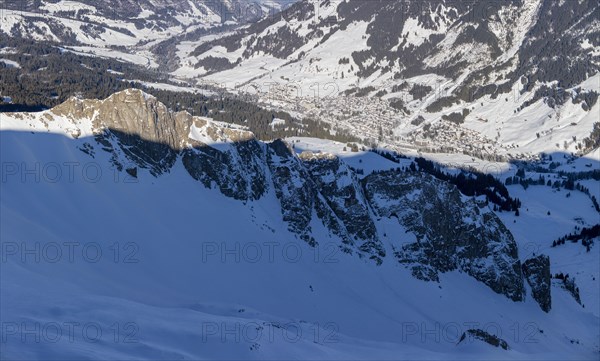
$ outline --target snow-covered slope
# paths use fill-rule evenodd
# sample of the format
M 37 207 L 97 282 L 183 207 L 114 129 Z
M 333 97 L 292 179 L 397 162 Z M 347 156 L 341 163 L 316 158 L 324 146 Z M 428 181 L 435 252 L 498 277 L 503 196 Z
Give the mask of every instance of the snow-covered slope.
M 521 216 L 492 210 L 483 199 L 463 196 L 456 188 L 425 173 L 400 169 L 413 161 L 405 158 L 398 163 L 371 152 L 349 152 L 340 143 L 302 138 L 262 143 L 242 128 L 182 113 L 173 114 L 149 95 L 128 90 L 103 101 L 72 100 L 52 110 L 39 113 L 0 114 L 2 173 L 0 205 L 2 357 L 9 359 L 427 359 L 596 359 L 599 353 L 598 274 L 599 249 L 594 242 L 589 253 L 578 243 L 547 249 L 554 239 L 578 227 L 596 224 L 599 216 L 587 195 L 538 186 L 509 189 L 522 201 Z M 551 309 L 545 313 L 532 295 L 534 286 L 521 275 L 521 264 L 539 254 L 550 255 L 550 271 L 575 275 L 585 309 L 555 280 L 551 280 Z M 405 264 L 397 251 L 407 255 L 415 244 L 427 245 L 435 261 L 421 264 L 435 272 L 438 280 L 419 277 L 416 258 Z M 386 188 L 382 181 L 388 178 L 405 185 Z M 462 216 L 445 217 L 442 213 L 451 208 Z M 461 244 L 459 240 L 480 235 L 472 244 Z M 391 211 L 398 203 L 405 207 L 399 212 Z M 431 199 L 430 189 L 442 189 Z M 494 225 L 480 232 L 486 222 Z

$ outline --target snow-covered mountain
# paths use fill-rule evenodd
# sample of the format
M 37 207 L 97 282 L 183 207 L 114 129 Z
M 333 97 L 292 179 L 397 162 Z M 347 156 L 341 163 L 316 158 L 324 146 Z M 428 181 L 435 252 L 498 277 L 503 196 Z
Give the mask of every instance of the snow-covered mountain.
M 416 147 L 426 151 L 470 153 L 478 157 L 517 157 L 561 150 L 581 154 L 589 152 L 582 140 L 589 135 L 598 116 L 600 49 L 600 6 L 594 1 L 519 0 L 466 2 L 439 0 L 415 1 L 346 1 L 299 2 L 276 17 L 262 21 L 223 37 L 209 39 L 195 47 L 187 43 L 178 48 L 182 67 L 173 74 L 180 76 L 204 76 L 203 81 L 225 83 L 228 88 L 258 94 L 264 103 L 321 118 L 341 128 L 350 129 L 370 140 L 398 147 Z
M 600 352 L 599 239 L 585 235 L 598 221 L 598 181 L 578 173 L 577 184 L 569 185 L 569 174 L 518 165 L 505 163 L 494 164 L 506 170 L 498 179 L 536 180 L 532 186 L 507 185 L 508 196 L 497 183 L 490 195 L 467 196 L 468 190 L 454 180 L 475 175 L 451 167 L 429 168 L 427 161 L 390 153 L 350 149 L 357 146 L 301 137 L 261 143 L 246 128 L 169 110 L 155 98 L 138 90 L 127 90 L 103 100 L 72 99 L 46 112 L 0 114 L 0 141 L 2 160 L 0 310 L 2 314 L 2 357 L 9 359 L 247 359 L 524 359 L 595 359 Z M 519 198 L 520 214 L 498 211 L 495 201 Z M 561 245 L 560 237 L 581 232 L 581 238 Z M 580 158 L 587 163 L 598 169 L 597 160 Z
M 36 40 L 57 41 L 64 45 L 97 46 L 126 46 L 145 45 L 150 42 L 167 39 L 182 33 L 208 29 L 225 24 L 241 24 L 267 17 L 272 14 L 285 8 L 290 3 L 285 0 L 209 0 L 99 0 L 35 0 L 31 1 L 7 0 L 2 3 L 0 31 L 10 36 Z

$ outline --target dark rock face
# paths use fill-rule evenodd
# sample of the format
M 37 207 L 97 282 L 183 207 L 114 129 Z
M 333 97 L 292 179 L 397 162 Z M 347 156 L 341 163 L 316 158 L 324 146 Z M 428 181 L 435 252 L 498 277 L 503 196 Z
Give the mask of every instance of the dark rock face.
M 505 350 L 509 349 L 508 343 L 504 340 L 494 335 L 492 335 L 480 329 L 470 329 L 463 333 L 458 343 L 464 342 L 467 337 L 480 340 L 489 344 L 495 347 L 500 347 Z
M 380 264 L 385 255 L 385 250 L 379 239 L 376 228 L 369 210 L 369 206 L 359 182 L 353 171 L 337 157 L 328 155 L 321 156 L 308 153 L 300 155 L 303 161 L 328 205 L 343 225 L 349 237 L 360 244 L 359 249 L 368 254 Z
M 575 278 L 572 278 L 567 275 L 556 280 L 556 284 L 560 287 L 564 289 L 574 298 L 577 303 L 583 306 L 580 295 L 579 289 L 575 282 Z
M 293 153 L 286 143 L 280 140 L 268 144 L 267 159 L 268 166 L 271 173 L 276 195 L 281 204 L 283 219 L 289 226 L 289 230 L 299 235 L 304 240 L 311 245 L 316 245 L 317 243 L 312 235 L 312 229 L 310 225 L 317 195 L 316 186 L 309 177 L 308 173 L 299 160 Z
M 387 171 L 370 175 L 363 180 L 366 194 L 375 213 L 381 217 L 395 217 L 406 230 L 415 234 L 418 242 L 401 245 L 395 255 L 398 261 L 411 269 L 414 276 L 422 280 L 438 281 L 439 273 L 457 270 L 463 271 L 487 285 L 496 292 L 505 295 L 515 301 L 523 301 L 524 289 L 516 243 L 512 235 L 496 215 L 487 208 L 470 199 L 465 199 L 453 185 L 438 180 L 427 174 L 412 172 Z
M 126 171 L 131 177 L 136 178 L 137 178 L 137 175 L 138 171 L 137 167 L 133 167 L 135 168 L 127 168 Z
M 330 175 L 339 172 L 342 164 L 337 158 L 330 156 L 326 159 L 305 154 L 297 157 L 285 142 L 277 140 L 268 145 L 267 163 L 271 174 L 276 194 L 281 203 L 283 218 L 289 225 L 289 229 L 311 245 L 315 245 L 319 242 L 313 238 L 311 223 L 314 213 L 332 235 L 338 236 L 341 240 L 340 248 L 347 253 L 352 253 L 354 248 L 360 256 L 365 255 L 380 264 L 385 253 L 377 238 L 377 233 L 360 188 L 354 189 L 359 184 L 355 177 L 345 165 L 341 177 L 347 177 L 350 182 L 340 189 L 334 185 L 336 177 L 325 181 L 326 173 Z M 338 203 L 342 196 L 346 200 L 342 202 L 351 208 L 345 209 Z
M 528 283 L 532 289 L 533 297 L 538 303 L 544 312 L 549 312 L 551 308 L 551 282 L 550 261 L 548 256 L 541 255 L 534 258 L 529 259 L 524 262 L 522 266 L 523 274 Z
M 177 152 L 172 149 L 169 145 L 148 141 L 143 139 L 139 136 L 134 134 L 129 134 L 113 130 L 109 132 L 117 139 L 119 147 L 126 156 L 135 164 L 141 168 L 149 169 L 152 175 L 157 176 L 169 172 L 177 158 Z
M 257 200 L 266 192 L 266 177 L 263 166 L 264 162 L 262 148 L 256 140 L 249 140 L 243 142 L 235 143 L 226 150 L 219 150 L 207 145 L 198 145 L 182 151 L 182 161 L 186 169 L 193 178 L 203 183 L 208 188 L 212 188 L 214 183 L 224 195 L 240 200 Z

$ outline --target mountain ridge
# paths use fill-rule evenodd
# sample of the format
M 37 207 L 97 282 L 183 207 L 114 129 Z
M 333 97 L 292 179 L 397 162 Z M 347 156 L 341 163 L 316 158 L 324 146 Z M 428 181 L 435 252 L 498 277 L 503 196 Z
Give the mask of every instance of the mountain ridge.
M 46 113 L 45 118 L 51 123 L 51 114 L 69 119 L 87 119 L 91 127 L 78 133 L 92 134 L 97 144 L 87 143 L 86 152 L 92 152 L 98 146 L 111 153 L 114 164 L 122 171 L 124 164 L 134 164 L 141 169 L 148 168 L 154 177 L 167 173 L 179 159 L 192 177 L 210 188 L 217 186 L 224 195 L 241 201 L 260 200 L 270 187 L 276 187 L 283 214 L 291 230 L 298 232 L 302 239 L 314 246 L 319 243 L 307 229 L 312 221 L 313 206 L 319 220 L 334 234 L 344 240 L 340 246 L 349 252 L 368 257 L 380 265 L 387 255 L 373 220 L 375 216 L 370 209 L 382 209 L 375 199 L 392 194 L 377 180 L 370 182 L 368 176 L 359 181 L 358 174 L 336 156 L 327 153 L 319 154 L 290 152 L 291 146 L 285 146 L 276 142 L 266 144 L 258 141 L 252 133 L 232 126 L 192 116 L 186 112 L 172 113 L 155 98 L 137 90 L 126 90 L 115 94 L 103 101 L 71 99 Z M 501 255 L 517 263 L 507 268 L 496 260 L 491 261 L 492 268 L 499 266 L 501 278 L 506 274 L 511 280 L 507 284 L 516 283 L 516 291 L 505 291 L 503 286 L 495 286 L 495 279 L 464 269 L 478 279 L 484 279 L 496 292 L 503 293 L 515 300 L 522 300 L 523 284 L 515 242 L 507 228 L 499 228 L 500 236 L 489 234 L 485 237 L 487 243 L 496 238 L 501 243 L 507 243 L 509 251 Z M 449 225 L 436 224 L 443 219 L 434 216 L 422 219 L 421 226 L 441 233 L 427 236 L 432 240 L 438 237 L 459 241 L 473 231 L 466 227 L 453 236 L 444 233 L 446 228 L 458 228 L 463 219 L 458 217 Z M 464 202 L 454 186 L 449 185 L 450 198 L 440 194 L 441 203 L 456 204 L 456 209 L 469 208 L 477 210 L 478 206 Z M 422 180 L 396 169 L 389 174 L 395 182 L 408 183 L 412 181 L 425 184 L 433 182 L 433 177 L 428 175 Z M 423 193 L 423 200 L 414 204 L 404 203 L 403 208 L 414 208 L 419 204 L 426 205 L 433 193 Z M 488 247 L 467 241 L 459 246 L 466 249 Z M 502 223 L 489 211 L 485 223 Z M 413 221 L 399 217 L 399 222 L 409 230 Z M 440 271 L 452 269 L 456 266 L 437 266 Z M 475 219 L 480 216 L 478 210 L 467 217 Z M 475 254 L 469 257 L 487 257 L 487 253 Z M 441 254 L 439 264 L 449 263 Z M 436 280 L 438 277 L 419 277 L 425 280 Z M 305 219 L 304 224 L 298 224 L 296 218 Z M 390 216 L 389 211 L 378 215 Z M 370 197 L 364 196 L 368 188 Z
M 50 308 L 43 297 L 28 297 L 45 320 L 94 322 L 104 330 L 115 324 L 139 326 L 139 341 L 147 345 L 147 359 L 166 354 L 191 358 L 232 356 L 277 359 L 293 354 L 315 359 L 326 353 L 345 360 L 349 352 L 367 360 L 376 355 L 393 359 L 409 350 L 425 358 L 433 354 L 450 356 L 472 351 L 477 358 L 516 358 L 549 350 L 574 358 L 595 355 L 594 332 L 599 317 L 593 312 L 597 247 L 588 252 L 579 244 L 533 249 L 551 257 L 531 262 L 529 223 L 542 217 L 537 202 L 550 198 L 580 206 L 551 208 L 557 219 L 547 216 L 542 241 L 577 224 L 593 222 L 598 213 L 582 212 L 590 202 L 584 194 L 560 192 L 542 186 L 526 191 L 511 187 L 523 199 L 522 216 L 493 210 L 483 197 L 464 196 L 456 187 L 416 168 L 413 160 L 369 152 L 342 151 L 345 144 L 299 138 L 261 143 L 242 127 L 169 111 L 157 99 L 138 90 L 126 90 L 101 101 L 72 98 L 51 110 L 37 113 L 1 113 L 0 118 L 3 167 L 2 200 L 2 247 L 15 243 L 29 251 L 71 240 L 103 250 L 103 262 L 68 261 L 46 262 L 49 256 L 40 255 L 40 262 L 9 253 L 0 275 L 3 286 L 15 291 L 2 293 L 2 314 L 15 315 L 6 322 L 31 318 L 31 310 L 18 299 L 43 290 L 59 302 Z M 49 347 L 43 341 L 27 348 L 10 336 L 2 355 L 53 355 L 57 358 L 91 352 L 101 355 L 139 355 L 139 347 L 129 348 L 123 343 L 88 343 L 76 335 L 77 352 L 66 339 Z M 290 348 L 285 339 L 243 338 L 232 344 L 222 341 L 220 329 L 279 329 L 288 323 L 303 330 L 303 336 Z M 584 307 L 555 280 L 548 286 L 548 273 L 560 271 L 575 273 L 575 267 Z M 50 170 L 63 164 L 94 171 L 57 178 Z M 332 327 L 338 341 L 328 344 L 321 336 L 315 341 L 308 329 L 317 328 L 320 335 Z M 535 344 L 510 335 L 516 324 L 525 333 L 533 325 Z M 114 263 L 115 238 L 127 257 L 139 262 Z M 564 327 L 564 316 L 576 320 L 578 327 Z M 439 326 L 439 339 L 422 334 Z M 216 325 L 216 334 L 197 325 Z M 175 326 L 165 320 L 173 317 L 182 320 Z M 42 226 L 31 226 L 29 219 L 38 219 Z M 466 339 L 465 334 L 477 335 L 476 340 Z M 194 336 L 205 338 L 200 347 Z M 277 251 L 268 253 L 265 244 Z

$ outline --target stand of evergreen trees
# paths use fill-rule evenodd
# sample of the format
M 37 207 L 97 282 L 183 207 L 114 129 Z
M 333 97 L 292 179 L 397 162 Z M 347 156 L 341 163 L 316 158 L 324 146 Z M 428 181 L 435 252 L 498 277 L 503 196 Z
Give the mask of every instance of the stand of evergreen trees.
M 581 239 L 581 244 L 585 247 L 587 252 L 590 252 L 591 248 L 594 239 L 600 237 L 600 223 L 589 228 L 582 228 L 579 233 L 571 233 L 559 238 L 552 243 L 552 247 L 556 247 L 560 245 L 564 245 L 566 241 L 570 241 L 573 243 L 578 243 Z
M 0 104 L 0 112 L 5 111 L 47 109 L 55 106 L 65 101 L 72 96 L 76 96 L 92 99 L 103 99 L 116 92 L 136 86 L 132 82 L 124 81 L 123 78 L 158 81 L 158 75 L 153 75 L 146 69 L 114 60 L 80 55 L 62 49 L 50 43 L 10 38 L 5 35 L 0 35 L 0 49 L 8 49 L 1 57 L 17 62 L 20 67 L 0 67 L 0 94 L 11 98 L 12 104 Z
M 399 164 L 401 159 L 408 159 L 408 157 L 394 151 L 388 150 L 384 150 L 371 148 L 369 151 L 379 155 L 391 161 Z

